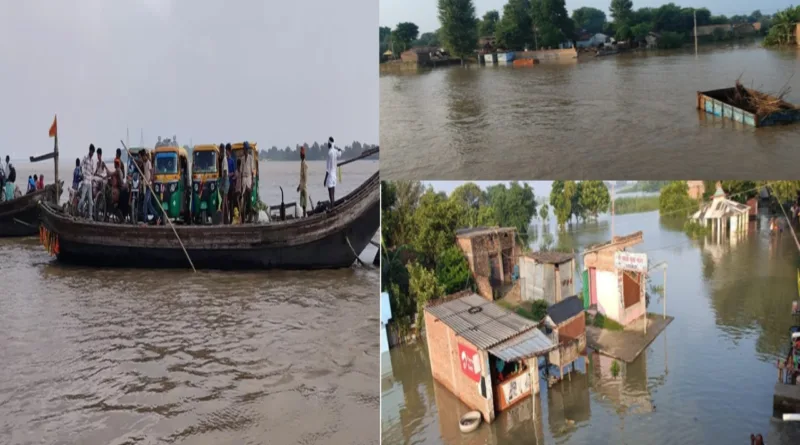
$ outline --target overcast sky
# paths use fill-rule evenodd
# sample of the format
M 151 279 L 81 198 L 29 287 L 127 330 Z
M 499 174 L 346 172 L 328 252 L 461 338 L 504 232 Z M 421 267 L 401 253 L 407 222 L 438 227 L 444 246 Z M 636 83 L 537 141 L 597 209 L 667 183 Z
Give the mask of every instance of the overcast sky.
M 259 0 L 58 0 L 3 0 L 0 15 L 0 157 L 24 158 L 49 151 L 53 145 L 47 134 L 54 115 L 58 114 L 60 151 L 70 157 L 85 153 L 89 143 L 115 150 L 129 127 L 131 145 L 139 145 L 141 127 L 147 145 L 152 146 L 158 136 L 171 137 L 175 134 L 181 144 L 256 141 L 262 148 L 325 140 L 331 135 L 342 145 L 357 141 L 378 144 L 378 64 L 372 54 L 378 53 L 375 25 L 378 15 L 377 0 L 324 1 L 320 0 L 263 1 Z
M 398 23 L 408 21 L 417 24 L 421 33 L 435 31 L 440 25 L 438 19 L 438 2 L 434 0 L 380 0 L 380 25 L 394 28 Z M 671 1 L 678 5 L 686 7 L 706 7 L 714 14 L 723 14 L 727 15 L 748 14 L 759 8 L 763 14 L 772 14 L 791 5 L 792 1 L 782 0 L 764 0 L 757 2 L 750 0 L 709 0 L 687 1 Z M 566 7 L 571 16 L 572 10 L 585 6 L 594 7 L 605 12 L 610 20 L 608 8 L 611 0 L 566 0 Z M 502 14 L 503 7 L 508 0 L 473 0 L 476 10 L 476 15 L 480 17 L 489 10 L 497 10 Z M 640 1 L 634 0 L 633 4 L 634 10 L 643 7 L 657 7 L 670 2 L 669 0 L 652 0 Z
M 423 184 L 431 186 L 437 192 L 443 191 L 449 195 L 457 187 L 464 184 L 466 181 L 423 181 Z M 527 183 L 529 185 L 534 189 L 535 196 L 544 197 L 549 197 L 551 190 L 553 181 L 520 181 L 521 184 Z M 511 181 L 471 181 L 484 190 L 493 185 L 502 184 L 509 185 Z

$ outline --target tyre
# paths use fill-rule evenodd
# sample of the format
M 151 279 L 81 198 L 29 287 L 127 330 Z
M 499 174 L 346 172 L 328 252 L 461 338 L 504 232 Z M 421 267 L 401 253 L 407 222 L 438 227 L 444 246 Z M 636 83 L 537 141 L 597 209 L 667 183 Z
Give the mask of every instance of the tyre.
M 482 414 L 478 411 L 471 411 L 462 416 L 459 422 L 459 428 L 462 433 L 468 433 L 472 432 L 476 430 L 480 424 L 482 420 Z

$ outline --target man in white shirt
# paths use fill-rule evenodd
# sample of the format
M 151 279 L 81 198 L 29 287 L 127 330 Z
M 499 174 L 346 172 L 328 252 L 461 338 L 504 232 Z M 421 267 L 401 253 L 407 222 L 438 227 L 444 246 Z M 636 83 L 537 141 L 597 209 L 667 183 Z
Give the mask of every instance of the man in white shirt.
M 336 179 L 337 177 L 336 172 L 339 155 L 341 150 L 333 145 L 334 141 L 333 137 L 329 137 L 328 146 L 328 154 L 326 166 L 326 174 L 324 182 L 324 186 L 328 188 L 330 202 L 329 211 L 333 208 L 335 200 L 335 188 L 337 183 Z
M 245 155 L 242 162 L 241 173 L 241 195 L 243 200 L 242 209 L 242 223 L 247 222 L 252 215 L 252 197 L 253 175 L 253 159 L 252 150 L 248 142 L 244 141 L 244 147 Z
M 81 172 L 83 179 L 81 183 L 81 188 L 80 192 L 81 196 L 78 209 L 82 209 L 85 203 L 88 202 L 88 218 L 93 220 L 93 214 L 94 206 L 92 192 L 92 180 L 93 180 L 96 167 L 93 157 L 95 152 L 95 148 L 93 144 L 90 144 L 88 156 L 84 157 L 81 166 Z
M 152 187 L 153 165 L 149 155 L 145 150 L 141 150 L 140 155 L 144 161 L 143 175 L 144 174 L 143 182 L 145 189 L 144 212 L 144 219 L 146 224 L 148 221 L 148 215 L 152 214 L 157 224 L 160 224 L 159 212 L 155 207 L 152 201 L 153 198 L 151 189 Z

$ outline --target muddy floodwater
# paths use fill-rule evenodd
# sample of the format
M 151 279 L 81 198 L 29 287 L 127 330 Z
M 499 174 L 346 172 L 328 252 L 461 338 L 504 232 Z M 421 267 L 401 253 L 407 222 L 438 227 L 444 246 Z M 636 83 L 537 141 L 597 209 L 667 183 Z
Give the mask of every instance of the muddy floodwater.
M 540 395 L 499 414 L 493 425 L 482 424 L 475 433 L 461 434 L 457 419 L 470 409 L 432 378 L 425 342 L 396 348 L 382 355 L 382 436 L 384 444 L 591 444 L 600 443 L 695 444 L 708 443 L 731 444 L 748 443 L 750 433 L 763 433 L 767 443 L 800 443 L 800 426 L 780 422 L 772 418 L 772 393 L 778 375 L 774 364 L 788 346 L 791 302 L 798 299 L 797 278 L 800 257 L 789 232 L 772 239 L 767 232 L 765 215 L 750 224 L 750 234 L 731 245 L 691 240 L 682 232 L 683 221 L 660 220 L 657 212 L 619 216 L 613 221 L 616 236 L 643 229 L 645 242 L 632 250 L 648 253 L 650 263 L 668 262 L 666 312 L 676 318 L 634 363 L 623 364 L 616 378 L 611 371 L 612 360 L 594 353 L 581 360 L 571 378 L 549 388 L 542 379 Z M 578 251 L 588 245 L 610 239 L 611 224 L 607 216 L 597 221 L 571 227 L 559 237 L 554 223 L 548 224 L 554 245 Z M 664 305 L 660 295 L 653 295 L 648 310 L 660 314 Z M 663 271 L 652 272 L 651 286 L 663 284 Z M 538 243 L 547 237 L 540 226 L 531 242 Z M 589 372 L 582 373 L 584 360 Z
M 796 142 L 800 136 L 800 125 L 756 129 L 696 111 L 696 92 L 731 87 L 740 76 L 743 84 L 774 93 L 786 85 L 793 90 L 785 99 L 800 105 L 800 75 L 793 75 L 800 63 L 800 49 L 773 51 L 751 44 L 701 49 L 698 58 L 691 52 L 659 51 L 594 58 L 568 63 L 545 63 L 527 68 L 496 66 L 449 67 L 408 74 L 382 74 L 380 81 L 380 120 L 382 177 L 401 180 L 462 179 L 477 180 L 555 178 L 602 179 L 612 177 L 653 180 L 684 177 L 690 164 L 693 177 L 793 177 L 800 157 Z
M 58 265 L 34 239 L 0 239 L 0 444 L 145 444 L 166 443 L 223 444 L 301 443 L 306 444 L 376 444 L 379 436 L 378 300 L 376 295 L 380 275 L 376 269 L 356 266 L 350 269 L 312 272 L 271 271 L 243 272 L 136 270 L 103 270 Z M 296 200 L 298 163 L 261 163 L 262 192 L 269 204 L 280 203 L 279 184 L 283 186 L 287 202 Z M 352 190 L 377 169 L 377 162 L 353 163 L 344 168 L 340 194 Z M 324 163 L 311 163 L 308 181 L 313 199 L 321 199 Z M 360 256 L 369 265 L 376 250 L 370 246 Z M 42 163 L 46 179 L 52 179 L 52 164 Z M 20 167 L 17 173 L 32 174 Z

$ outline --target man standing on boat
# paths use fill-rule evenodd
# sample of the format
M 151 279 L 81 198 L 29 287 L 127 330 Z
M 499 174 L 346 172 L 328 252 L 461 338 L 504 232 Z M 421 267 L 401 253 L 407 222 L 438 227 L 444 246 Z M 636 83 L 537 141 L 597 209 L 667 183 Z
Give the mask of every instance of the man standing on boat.
M 227 211 L 227 224 L 233 224 L 233 210 L 236 202 L 235 197 L 237 188 L 236 179 L 236 160 L 232 152 L 232 148 L 230 143 L 227 143 L 225 147 L 226 154 L 228 165 L 228 172 L 229 186 L 226 198 L 228 202 Z
M 220 199 L 222 216 L 222 224 L 228 224 L 228 197 L 230 182 L 229 173 L 228 154 L 225 145 L 221 143 L 219 146 L 219 150 L 221 158 L 220 167 L 220 184 L 219 191 L 221 195 Z
M 324 182 L 324 186 L 328 188 L 330 203 L 329 210 L 333 210 L 335 199 L 335 189 L 337 181 L 336 171 L 337 167 L 340 149 L 334 146 L 334 141 L 333 137 L 329 137 L 328 146 L 328 155 L 326 167 L 326 174 Z
M 242 210 L 242 223 L 248 222 L 253 212 L 252 199 L 253 171 L 254 168 L 252 150 L 248 142 L 246 140 L 243 145 L 245 154 L 242 164 L 241 179 L 241 190 L 243 202 L 241 210 Z
M 93 220 L 93 214 L 94 206 L 92 194 L 92 180 L 94 175 L 95 167 L 93 158 L 94 156 L 95 148 L 93 144 L 90 144 L 89 149 L 89 154 L 83 160 L 81 164 L 81 175 L 83 179 L 81 183 L 81 198 L 79 202 L 79 209 L 83 209 L 84 204 L 88 202 L 88 218 Z
M 297 190 L 300 194 L 300 204 L 302 211 L 303 217 L 307 217 L 307 211 L 306 211 L 308 195 L 307 190 L 307 164 L 305 160 L 305 145 L 300 146 L 300 156 L 301 160 L 300 173 L 300 181 Z
M 140 150 L 140 156 L 144 161 L 144 167 L 143 171 L 144 175 L 145 198 L 144 205 L 144 219 L 146 224 L 148 221 L 148 215 L 152 214 L 157 224 L 160 223 L 159 213 L 156 209 L 152 201 L 153 198 L 151 190 L 152 186 L 153 166 L 151 159 L 146 150 Z

